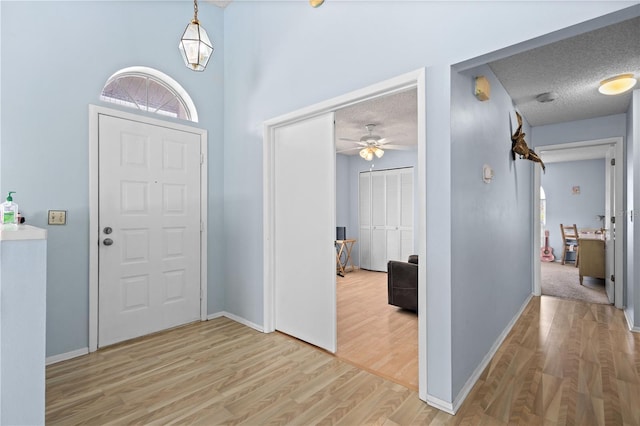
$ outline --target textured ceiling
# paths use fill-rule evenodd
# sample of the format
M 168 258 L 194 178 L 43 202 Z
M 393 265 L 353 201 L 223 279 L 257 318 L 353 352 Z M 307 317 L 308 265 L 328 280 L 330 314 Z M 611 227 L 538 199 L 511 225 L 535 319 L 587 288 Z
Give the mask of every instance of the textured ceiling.
M 584 119 L 627 112 L 631 97 L 631 91 L 618 96 L 605 96 L 598 92 L 599 82 L 607 78 L 624 73 L 631 73 L 640 78 L 640 17 L 556 42 L 499 60 L 488 64 L 507 91 L 522 114 L 531 126 L 536 126 Z M 544 103 L 536 101 L 536 96 L 546 92 L 555 92 L 559 95 L 555 101 Z
M 362 136 L 369 135 L 365 127 L 368 123 L 376 125 L 372 133 L 386 139 L 386 143 L 392 145 L 417 146 L 417 102 L 416 89 L 389 95 L 353 105 L 335 112 L 336 132 L 336 150 L 340 151 L 358 146 L 352 142 L 341 140 L 344 138 L 358 141 Z M 358 154 L 358 149 L 343 153 L 349 155 Z
M 631 73 L 640 78 L 640 17 L 629 20 L 530 50 L 488 64 L 531 127 L 563 122 L 580 120 L 627 112 L 631 98 L 631 92 L 615 96 L 604 96 L 597 91 L 600 81 L 619 74 Z M 336 113 L 336 124 L 337 150 L 349 147 L 338 138 L 358 139 L 367 133 L 364 126 L 370 123 L 377 124 L 375 133 L 395 144 L 416 144 L 417 139 L 416 106 L 415 91 L 384 97 L 352 106 Z M 541 103 L 536 100 L 537 95 L 552 91 L 558 93 L 558 98 L 552 102 Z

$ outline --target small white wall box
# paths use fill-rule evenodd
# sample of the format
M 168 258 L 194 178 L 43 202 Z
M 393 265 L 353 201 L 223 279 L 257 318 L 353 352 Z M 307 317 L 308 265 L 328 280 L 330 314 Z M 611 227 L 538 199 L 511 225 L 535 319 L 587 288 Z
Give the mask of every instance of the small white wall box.
M 51 225 L 65 225 L 66 223 L 66 210 L 49 210 L 48 213 L 48 224 Z
M 485 76 L 478 76 L 475 80 L 474 94 L 478 100 L 483 101 L 489 100 L 490 96 L 490 84 Z
M 490 183 L 494 176 L 494 171 L 489 165 L 485 164 L 483 166 L 483 181 L 486 183 Z

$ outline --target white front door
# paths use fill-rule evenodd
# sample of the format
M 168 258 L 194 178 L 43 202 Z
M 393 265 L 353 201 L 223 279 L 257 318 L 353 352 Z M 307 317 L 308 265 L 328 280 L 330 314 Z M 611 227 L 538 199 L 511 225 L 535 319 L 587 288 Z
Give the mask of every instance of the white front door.
M 200 239 L 201 229 L 200 206 L 200 135 L 136 121 L 104 115 L 99 115 L 99 219 L 98 346 L 103 346 L 151 333 L 200 319 Z
M 320 116 L 276 128 L 274 146 L 274 253 L 275 329 L 332 352 L 336 352 L 336 289 L 335 164 L 334 113 L 328 113 Z

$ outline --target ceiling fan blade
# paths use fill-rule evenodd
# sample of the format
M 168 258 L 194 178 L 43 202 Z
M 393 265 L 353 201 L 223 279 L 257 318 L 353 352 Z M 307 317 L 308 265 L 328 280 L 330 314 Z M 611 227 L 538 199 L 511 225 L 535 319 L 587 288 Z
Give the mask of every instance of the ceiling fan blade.
M 418 147 L 415 145 L 391 145 L 387 144 L 383 146 L 381 146 L 382 149 L 399 150 L 404 150 L 409 151 L 414 150 Z
M 356 140 L 348 138 L 339 138 L 339 140 L 354 142 L 361 142 L 358 140 Z
M 361 147 L 352 147 L 354 148 L 350 148 L 336 151 L 336 153 L 342 153 L 351 151 L 360 150 L 363 148 Z

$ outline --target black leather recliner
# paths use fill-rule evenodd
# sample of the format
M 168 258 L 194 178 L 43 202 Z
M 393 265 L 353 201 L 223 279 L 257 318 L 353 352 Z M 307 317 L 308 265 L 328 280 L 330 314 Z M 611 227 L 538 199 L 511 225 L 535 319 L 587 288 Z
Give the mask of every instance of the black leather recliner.
M 401 308 L 417 312 L 418 292 L 418 255 L 410 255 L 408 262 L 394 261 L 389 261 L 387 270 L 388 272 L 388 303 Z

